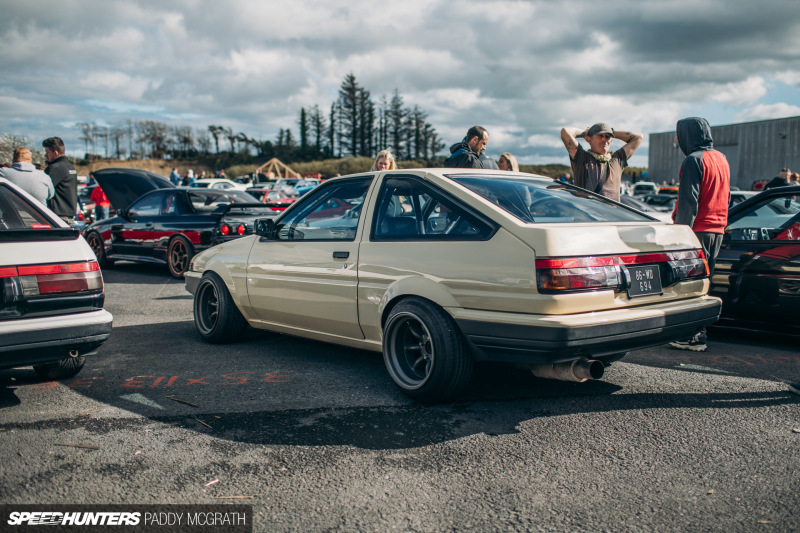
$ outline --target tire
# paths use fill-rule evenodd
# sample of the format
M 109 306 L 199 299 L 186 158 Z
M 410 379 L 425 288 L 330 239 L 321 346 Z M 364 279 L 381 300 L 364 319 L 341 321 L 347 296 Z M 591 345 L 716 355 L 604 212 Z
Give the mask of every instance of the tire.
M 384 361 L 391 378 L 404 394 L 421 402 L 432 403 L 448 401 L 459 395 L 468 386 L 474 367 L 474 362 L 454 321 L 443 309 L 426 300 L 412 297 L 402 301 L 390 312 L 384 328 L 383 345 Z
M 213 344 L 234 342 L 240 338 L 246 329 L 248 324 L 234 302 L 223 280 L 216 274 L 212 272 L 204 275 L 195 292 L 193 307 L 194 322 L 196 330 L 205 341 Z
M 94 253 L 101 269 L 113 267 L 114 261 L 107 258 L 105 250 L 105 246 L 102 238 L 98 233 L 93 231 L 87 236 L 87 242 Z
M 171 275 L 179 279 L 183 278 L 185 273 L 188 269 L 191 259 L 195 254 L 193 246 L 184 236 L 176 236 L 169 243 L 167 254 L 167 262 Z
M 55 362 L 38 364 L 33 365 L 34 371 L 42 378 L 50 380 L 57 380 L 70 378 L 78 374 L 85 364 L 85 356 L 79 356 L 74 358 L 70 357 Z

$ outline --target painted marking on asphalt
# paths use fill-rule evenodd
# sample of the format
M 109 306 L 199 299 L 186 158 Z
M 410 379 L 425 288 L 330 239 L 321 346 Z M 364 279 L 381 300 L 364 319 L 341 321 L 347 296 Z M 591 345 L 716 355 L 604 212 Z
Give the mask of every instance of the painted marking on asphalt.
M 164 407 L 154 401 L 139 393 L 132 393 L 134 394 L 122 395 L 121 394 L 120 398 L 147 406 L 156 408 L 164 411 Z

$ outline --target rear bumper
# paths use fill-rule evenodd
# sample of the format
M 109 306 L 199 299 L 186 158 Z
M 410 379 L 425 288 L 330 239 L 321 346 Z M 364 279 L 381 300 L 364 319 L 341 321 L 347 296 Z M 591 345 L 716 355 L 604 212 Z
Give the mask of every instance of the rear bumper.
M 91 355 L 107 340 L 111 333 L 113 317 L 108 311 L 102 309 L 96 311 L 57 316 L 3 321 L 0 325 L 2 332 L 0 336 L 0 368 L 10 368 L 40 363 L 53 362 L 69 357 L 71 351 L 77 351 L 79 355 Z
M 717 298 L 705 296 L 698 298 L 642 307 L 568 315 L 527 315 L 456 309 L 448 309 L 466 339 L 475 360 L 537 365 L 571 361 L 578 358 L 603 356 L 662 344 L 691 336 L 700 329 L 713 323 L 720 317 L 721 301 Z

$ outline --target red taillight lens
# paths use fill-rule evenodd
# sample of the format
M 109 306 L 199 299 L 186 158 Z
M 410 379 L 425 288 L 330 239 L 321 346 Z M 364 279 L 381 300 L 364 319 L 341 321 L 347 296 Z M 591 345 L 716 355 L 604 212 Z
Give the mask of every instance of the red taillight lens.
M 541 292 L 560 291 L 574 291 L 604 289 L 616 288 L 620 283 L 620 272 L 618 266 L 601 266 L 595 267 L 556 269 L 537 269 L 538 287 Z
M 222 235 L 226 236 L 230 234 L 231 232 L 231 228 L 228 224 L 223 224 L 220 228 L 219 230 Z
M 669 264 L 676 276 L 678 280 L 707 277 L 709 274 L 709 269 L 702 250 L 689 250 L 691 251 L 669 252 L 670 258 Z
M 22 294 L 27 297 L 40 295 L 83 292 L 103 289 L 103 281 L 99 266 L 95 260 L 90 262 L 39 265 L 31 265 L 16 267 L 6 267 L 0 268 L 0 277 L 17 277 Z
M 241 224 L 237 226 L 236 230 L 237 234 L 242 235 L 244 235 L 246 231 L 246 226 L 243 224 Z
M 84 215 L 82 211 L 79 211 L 77 217 L 78 221 L 84 221 Z
M 625 255 L 552 258 L 536 259 L 537 286 L 541 293 L 587 291 L 608 289 L 619 290 L 626 290 L 631 276 L 627 271 L 628 265 L 657 264 L 666 264 L 668 275 L 664 276 L 667 284 L 695 278 L 702 278 L 708 276 L 708 267 L 701 250 L 675 251 Z

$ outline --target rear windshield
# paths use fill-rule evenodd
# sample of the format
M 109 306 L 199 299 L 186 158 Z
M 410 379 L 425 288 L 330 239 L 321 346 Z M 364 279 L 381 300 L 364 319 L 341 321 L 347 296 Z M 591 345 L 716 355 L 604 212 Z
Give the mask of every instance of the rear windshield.
M 600 196 L 594 195 L 583 189 L 562 183 L 539 179 L 513 178 L 500 178 L 494 176 L 471 176 L 451 177 L 456 181 L 526 223 L 612 222 L 650 222 L 654 219 Z
M 7 230 L 38 229 L 50 229 L 58 226 L 53 223 L 29 201 L 25 199 L 9 187 L 0 183 L 0 231 Z
M 258 200 L 251 194 L 235 190 L 216 191 L 214 190 L 192 190 L 187 193 L 190 200 L 195 207 L 200 210 L 213 210 L 219 204 L 258 203 Z

